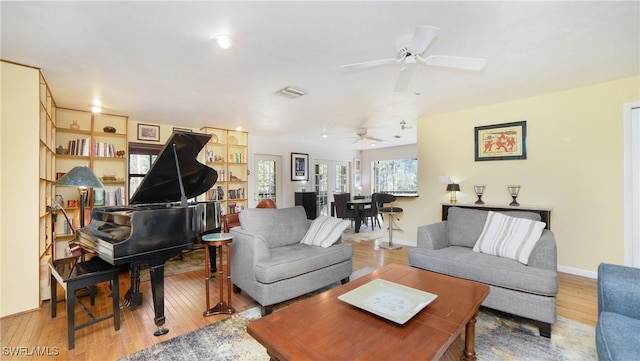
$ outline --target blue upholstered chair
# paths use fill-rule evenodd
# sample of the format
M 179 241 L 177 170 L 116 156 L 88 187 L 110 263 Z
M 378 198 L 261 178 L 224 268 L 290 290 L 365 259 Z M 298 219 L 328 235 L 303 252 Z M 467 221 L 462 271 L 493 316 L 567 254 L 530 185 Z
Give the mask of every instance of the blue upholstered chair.
M 638 360 L 640 356 L 640 269 L 636 268 L 602 263 L 598 269 L 598 319 L 596 327 L 596 346 L 599 360 Z

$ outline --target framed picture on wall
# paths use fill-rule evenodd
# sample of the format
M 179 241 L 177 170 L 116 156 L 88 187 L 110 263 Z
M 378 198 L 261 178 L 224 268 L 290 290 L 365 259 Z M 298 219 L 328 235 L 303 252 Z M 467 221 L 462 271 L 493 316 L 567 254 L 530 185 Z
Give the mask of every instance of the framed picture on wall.
M 304 153 L 295 153 L 291 152 L 291 181 L 309 181 L 309 155 Z
M 354 158 L 354 172 L 357 173 L 361 171 L 361 159 L 359 158 Z
M 507 160 L 520 159 L 527 159 L 526 134 L 526 121 L 506 123 L 475 127 L 475 161 Z
M 160 126 L 144 124 L 138 124 L 138 129 L 137 138 L 138 140 L 153 141 L 160 141 Z

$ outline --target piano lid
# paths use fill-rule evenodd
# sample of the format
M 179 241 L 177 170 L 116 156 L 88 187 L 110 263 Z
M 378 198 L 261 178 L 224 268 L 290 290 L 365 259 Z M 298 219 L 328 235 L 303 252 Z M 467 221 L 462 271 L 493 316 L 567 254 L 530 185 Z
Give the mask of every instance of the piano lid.
M 201 163 L 197 159 L 198 154 L 212 136 L 208 134 L 179 131 L 174 131 L 130 200 L 130 204 L 180 202 L 182 194 L 174 152 L 176 152 L 185 196 L 190 199 L 207 191 L 216 183 L 218 176 L 215 170 Z

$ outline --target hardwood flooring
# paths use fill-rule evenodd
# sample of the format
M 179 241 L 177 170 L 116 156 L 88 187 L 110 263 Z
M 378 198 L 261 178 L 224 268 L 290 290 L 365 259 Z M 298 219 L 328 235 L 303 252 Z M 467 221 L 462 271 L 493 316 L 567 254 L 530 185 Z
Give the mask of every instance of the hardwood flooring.
M 58 316 L 53 320 L 50 315 L 50 302 L 44 302 L 38 310 L 0 319 L 2 355 L 2 360 L 114 360 L 158 343 L 199 328 L 228 316 L 216 316 L 204 317 L 205 302 L 204 271 L 198 270 L 165 278 L 165 306 L 166 326 L 171 330 L 168 334 L 158 337 L 152 336 L 155 329 L 153 319 L 154 313 L 151 298 L 150 282 L 142 282 L 141 287 L 144 297 L 144 304 L 136 310 L 122 310 L 121 315 L 121 327 L 119 331 L 114 330 L 112 319 L 89 326 L 75 332 L 75 349 L 67 350 L 66 312 L 64 302 L 57 305 Z M 559 277 L 558 315 L 586 324 L 595 325 L 597 314 L 597 288 L 595 280 L 561 273 Z M 381 249 L 372 242 L 354 243 L 353 271 L 368 267 L 378 268 L 390 263 L 407 264 L 409 247 L 391 251 Z M 89 309 L 98 317 L 109 313 L 111 300 L 107 297 L 110 293 L 107 284 L 101 284 L 95 306 Z M 232 293 L 232 305 L 239 313 L 258 304 L 243 293 L 237 295 Z M 120 276 L 120 289 L 122 295 L 130 286 L 127 272 Z M 218 300 L 218 282 L 214 280 L 211 284 L 211 300 Z M 87 321 L 86 315 L 76 306 L 76 322 Z M 65 297 L 59 286 L 59 298 Z M 88 306 L 88 299 L 82 301 Z

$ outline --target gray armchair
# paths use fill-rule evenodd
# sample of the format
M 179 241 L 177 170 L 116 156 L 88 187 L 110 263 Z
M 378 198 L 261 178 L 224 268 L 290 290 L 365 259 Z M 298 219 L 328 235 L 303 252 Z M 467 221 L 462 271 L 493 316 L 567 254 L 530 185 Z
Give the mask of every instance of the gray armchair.
M 598 319 L 596 327 L 596 346 L 599 360 L 637 360 L 640 356 L 640 269 L 616 265 L 601 263 L 598 269 Z
M 352 260 L 353 250 L 351 245 L 338 242 L 326 248 L 300 243 L 311 225 L 302 206 L 287 208 L 246 209 L 239 213 L 241 227 L 233 227 L 230 232 L 233 236 L 231 247 L 231 277 L 235 294 L 244 291 L 262 306 L 261 311 L 263 315 L 271 313 L 273 305 L 308 293 L 338 281 L 347 282 L 352 272 Z

